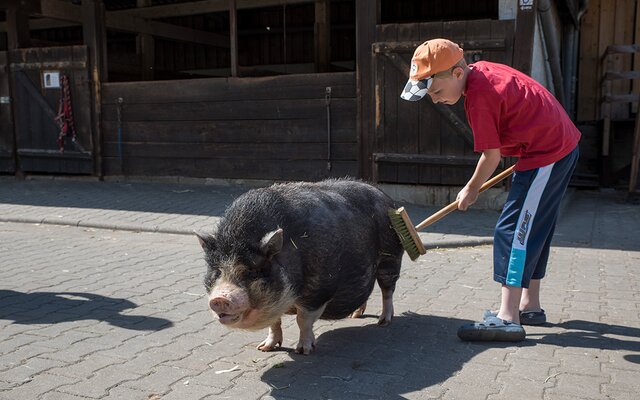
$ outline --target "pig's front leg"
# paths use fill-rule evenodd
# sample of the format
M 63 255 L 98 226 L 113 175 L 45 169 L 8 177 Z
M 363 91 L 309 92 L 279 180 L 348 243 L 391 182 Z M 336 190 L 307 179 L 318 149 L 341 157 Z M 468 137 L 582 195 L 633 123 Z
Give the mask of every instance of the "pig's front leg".
M 267 338 L 261 343 L 256 348 L 264 352 L 270 351 L 281 345 L 283 340 L 283 335 L 281 325 L 281 319 L 278 319 L 274 324 L 269 327 L 269 332 Z
M 309 311 L 301 307 L 297 307 L 297 316 L 296 320 L 300 330 L 300 336 L 299 341 L 296 347 L 296 353 L 307 355 L 311 353 L 315 348 L 315 337 L 313 331 L 313 325 L 318 318 L 322 315 L 326 306 L 326 302 L 323 306 L 316 310 Z

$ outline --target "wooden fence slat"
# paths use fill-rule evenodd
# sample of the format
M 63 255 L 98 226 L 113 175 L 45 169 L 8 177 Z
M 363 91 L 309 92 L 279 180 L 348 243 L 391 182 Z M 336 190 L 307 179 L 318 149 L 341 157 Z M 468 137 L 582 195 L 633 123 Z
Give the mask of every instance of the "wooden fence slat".
M 270 160 L 326 160 L 327 147 L 326 143 L 182 143 L 137 143 L 127 142 L 123 147 L 123 156 L 134 158 L 142 157 L 173 158 L 208 158 L 237 160 L 235 159 Z M 332 148 L 332 160 L 356 160 L 357 154 L 355 143 L 333 143 Z M 105 142 L 103 150 L 106 156 L 118 157 L 118 142 Z

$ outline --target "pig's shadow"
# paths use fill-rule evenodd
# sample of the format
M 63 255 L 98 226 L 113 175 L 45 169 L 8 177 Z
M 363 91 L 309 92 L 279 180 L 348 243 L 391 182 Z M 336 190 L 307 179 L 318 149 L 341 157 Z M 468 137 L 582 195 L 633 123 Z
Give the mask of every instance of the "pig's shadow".
M 272 387 L 270 395 L 276 399 L 313 398 L 345 398 L 404 399 L 403 394 L 418 391 L 445 381 L 476 355 L 484 351 L 488 345 L 469 345 L 460 341 L 456 334 L 458 327 L 470 321 L 445 317 L 406 313 L 395 317 L 392 324 L 385 328 L 378 327 L 375 319 L 366 317 L 372 324 L 361 327 L 338 328 L 334 326 L 317 337 L 317 351 L 308 357 L 290 353 L 293 359 L 266 371 L 261 379 Z M 508 347 L 514 344 L 500 343 L 490 343 L 490 347 Z
M 95 320 L 104 321 L 112 325 L 127 329 L 135 330 L 156 331 L 171 327 L 173 323 L 166 319 L 142 315 L 134 315 L 129 313 L 121 314 L 122 312 L 138 307 L 135 303 L 125 299 L 107 297 L 90 293 L 66 292 L 38 292 L 26 293 L 9 290 L 0 290 L 0 319 L 10 320 L 17 324 L 51 324 L 84 320 Z

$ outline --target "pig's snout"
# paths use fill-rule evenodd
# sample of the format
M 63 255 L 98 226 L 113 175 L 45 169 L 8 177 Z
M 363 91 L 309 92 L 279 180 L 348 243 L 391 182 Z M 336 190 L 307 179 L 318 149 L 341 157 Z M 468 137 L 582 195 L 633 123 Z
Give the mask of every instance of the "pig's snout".
M 214 290 L 209 297 L 209 308 L 218 316 L 221 323 L 226 325 L 233 324 L 240 321 L 242 318 L 244 313 L 250 308 L 248 296 L 245 291 L 237 287 L 227 286 L 223 286 Z
M 231 302 L 224 297 L 220 296 L 214 298 L 209 301 L 209 306 L 212 311 L 219 315 L 222 314 L 228 314 L 231 307 Z

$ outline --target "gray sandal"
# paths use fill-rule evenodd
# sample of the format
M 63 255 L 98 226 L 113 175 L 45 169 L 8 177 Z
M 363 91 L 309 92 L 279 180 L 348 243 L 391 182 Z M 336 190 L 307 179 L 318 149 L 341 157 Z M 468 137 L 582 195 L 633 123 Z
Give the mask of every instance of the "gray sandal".
M 492 316 L 488 316 L 483 322 L 479 322 L 462 325 L 458 330 L 457 334 L 460 339 L 466 341 L 503 341 L 512 342 L 524 340 L 526 334 L 524 329 L 521 325 Z
M 546 323 L 546 312 L 542 309 L 539 311 L 520 311 L 519 316 L 521 325 L 531 325 L 529 326 L 540 325 Z M 490 310 L 486 310 L 483 315 L 483 320 L 489 317 L 496 317 L 497 313 Z

